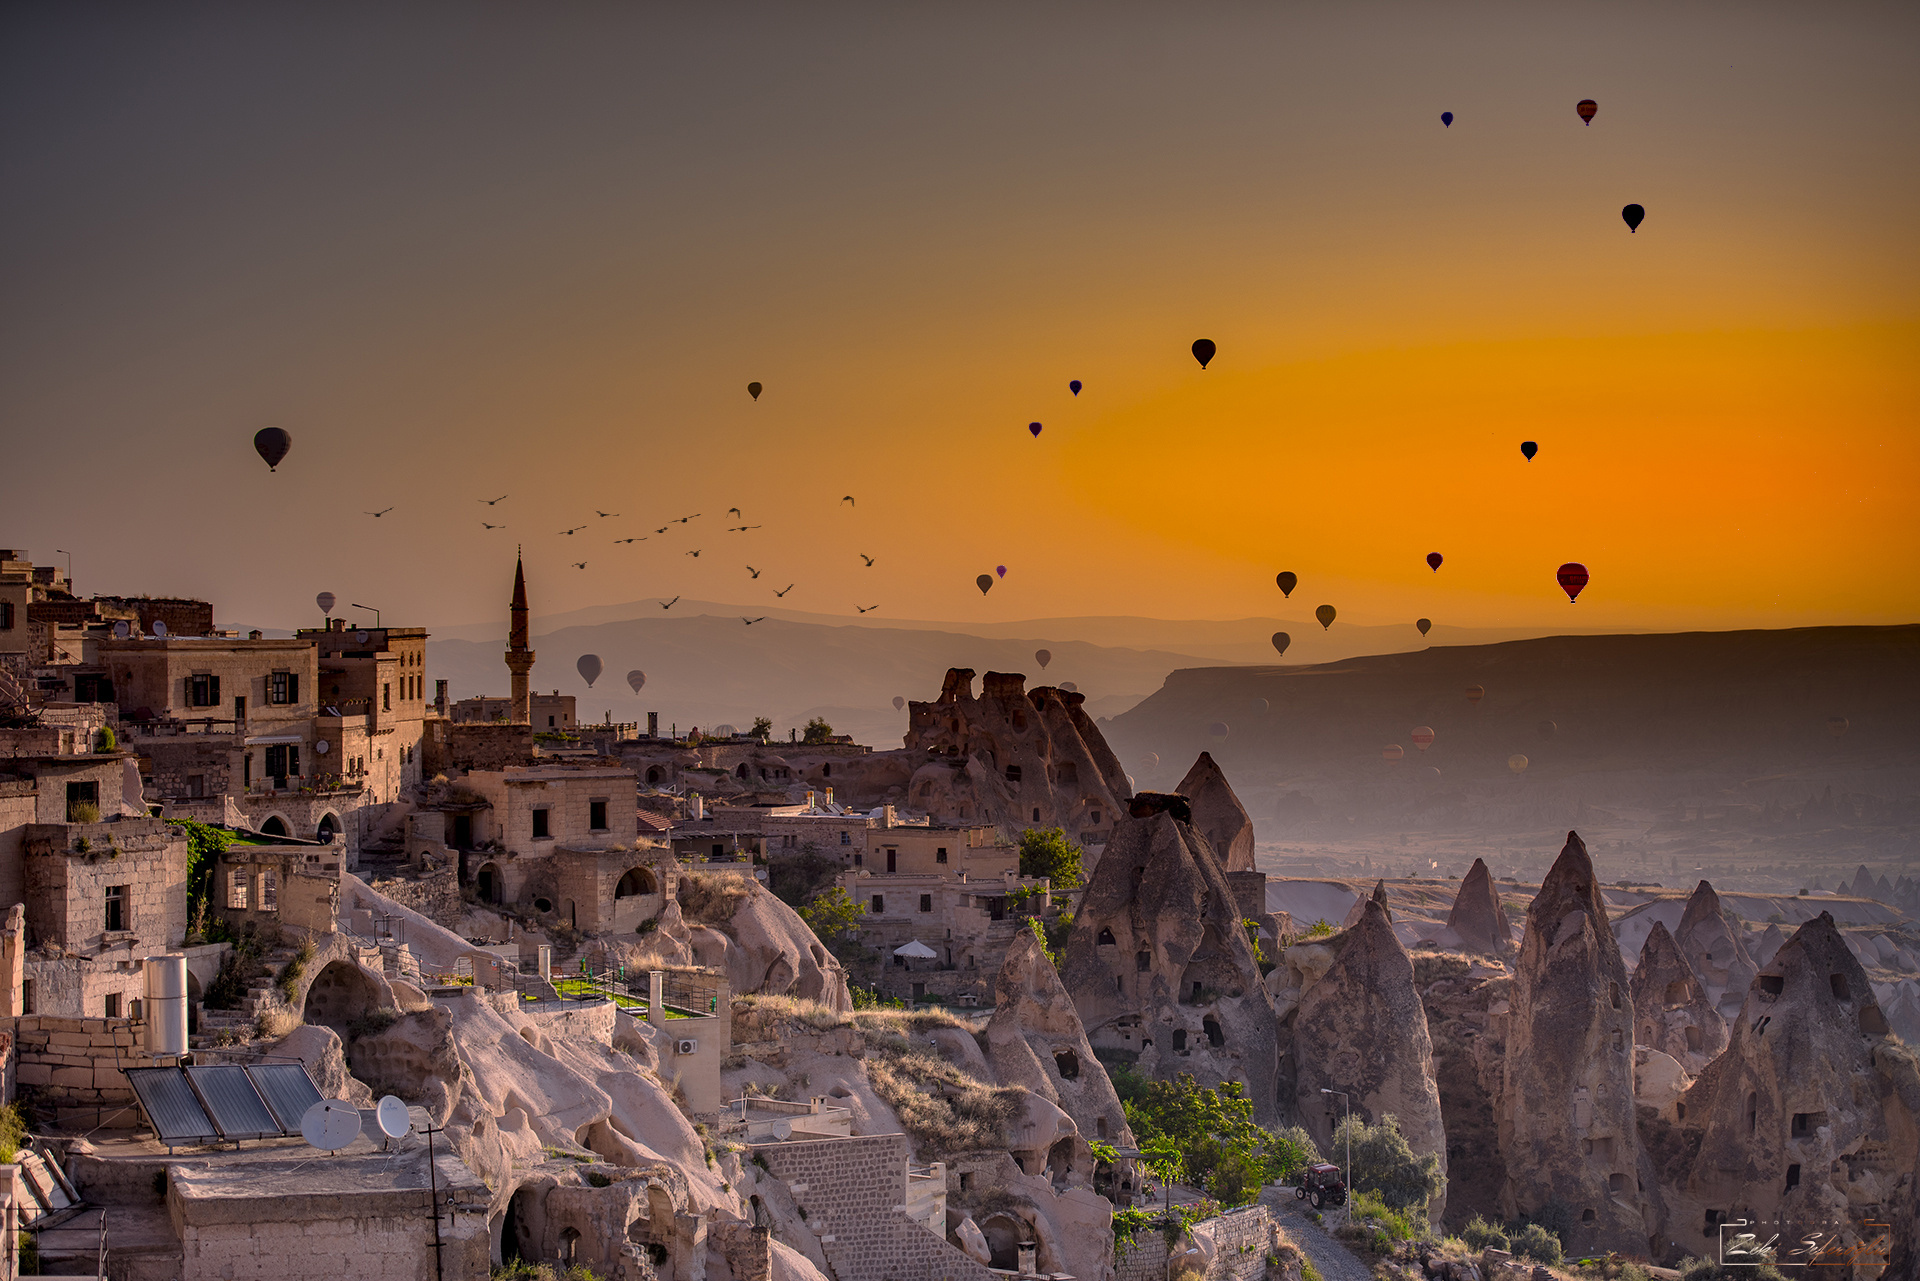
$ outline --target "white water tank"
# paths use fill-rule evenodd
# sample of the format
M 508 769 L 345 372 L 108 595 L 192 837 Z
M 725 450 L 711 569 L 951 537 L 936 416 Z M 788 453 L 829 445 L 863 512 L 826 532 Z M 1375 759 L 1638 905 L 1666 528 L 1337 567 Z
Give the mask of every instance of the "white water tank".
M 187 1053 L 187 979 L 186 958 L 182 953 L 146 957 L 144 961 L 145 994 L 144 1015 L 146 1019 L 148 1053 L 155 1056 L 177 1057 Z

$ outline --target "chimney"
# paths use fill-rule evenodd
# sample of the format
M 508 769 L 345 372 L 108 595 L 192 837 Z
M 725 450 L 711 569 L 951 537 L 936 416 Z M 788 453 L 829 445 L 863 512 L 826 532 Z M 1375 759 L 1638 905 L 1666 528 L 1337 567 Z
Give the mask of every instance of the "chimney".
M 337 633 L 341 633 L 345 631 L 346 618 L 342 617 L 331 619 L 329 623 L 330 630 Z
M 833 789 L 829 787 L 825 789 L 825 805 L 829 807 L 833 805 Z
M 704 820 L 704 801 L 700 794 L 692 792 L 689 796 L 690 817 L 694 820 Z
M 437 713 L 443 717 L 447 714 L 448 696 L 448 679 L 438 679 L 435 683 L 436 690 L 434 703 Z
M 816 794 L 814 790 L 808 789 L 805 794 L 805 801 L 807 810 L 812 811 L 815 807 Z

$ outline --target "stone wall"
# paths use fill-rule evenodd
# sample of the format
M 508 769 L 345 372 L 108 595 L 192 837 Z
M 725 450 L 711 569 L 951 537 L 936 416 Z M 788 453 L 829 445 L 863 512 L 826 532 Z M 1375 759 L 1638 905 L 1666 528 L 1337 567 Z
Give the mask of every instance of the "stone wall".
M 138 735 L 131 735 L 126 746 L 139 753 L 148 800 L 211 799 L 242 790 L 232 785 L 240 750 L 236 734 Z M 194 799 L 191 779 L 200 779 L 199 797 Z
M 57 1107 L 127 1107 L 135 1102 L 121 1066 L 166 1066 L 174 1060 L 149 1058 L 144 1051 L 145 1023 L 140 1020 L 27 1015 L 10 1021 L 14 1040 L 17 1085 L 32 1092 L 36 1100 Z
M 464 906 L 458 881 L 457 865 L 451 864 L 438 869 L 406 872 L 395 876 L 370 880 L 369 886 L 374 892 L 421 914 L 443 927 L 459 932 Z
M 708 1225 L 708 1240 L 726 1259 L 735 1281 L 772 1281 L 771 1231 L 767 1228 L 732 1222 L 716 1221 Z
M 1268 1255 L 1275 1252 L 1275 1224 L 1265 1206 L 1255 1205 L 1220 1215 L 1195 1225 L 1192 1233 L 1211 1249 L 1203 1275 L 1206 1281 L 1257 1281 L 1269 1275 Z M 1138 1231 L 1133 1248 L 1118 1251 L 1113 1281 L 1166 1281 L 1169 1252 L 1163 1232 L 1158 1225 L 1150 1225 Z M 1192 1243 L 1182 1241 L 1180 1249 L 1190 1249 Z
M 906 1171 L 910 1149 L 906 1136 L 897 1134 L 753 1146 L 752 1152 L 792 1191 L 796 1203 L 806 1209 L 808 1225 L 815 1231 L 839 1281 L 877 1281 L 908 1276 L 935 1281 L 996 1281 L 994 1273 L 905 1215 Z
M 434 758 L 428 765 L 439 765 L 433 772 L 443 772 L 448 768 L 464 770 L 499 770 L 514 766 L 531 764 L 533 760 L 533 730 L 530 725 L 490 724 L 445 725 L 444 758 L 435 734 L 427 737 L 428 748 Z
M 37 946 L 55 944 L 71 952 L 94 953 L 123 946 L 134 952 L 161 951 L 182 941 L 186 928 L 186 872 L 188 849 L 185 834 L 158 819 L 126 819 L 92 824 L 43 823 L 25 828 L 26 896 L 28 923 Z M 110 886 L 123 888 L 122 930 L 107 932 L 106 893 Z
M 23 901 L 25 896 L 24 861 L 24 838 L 26 826 L 36 821 L 38 801 L 36 782 L 31 779 L 19 779 L 0 773 L 0 909 Z

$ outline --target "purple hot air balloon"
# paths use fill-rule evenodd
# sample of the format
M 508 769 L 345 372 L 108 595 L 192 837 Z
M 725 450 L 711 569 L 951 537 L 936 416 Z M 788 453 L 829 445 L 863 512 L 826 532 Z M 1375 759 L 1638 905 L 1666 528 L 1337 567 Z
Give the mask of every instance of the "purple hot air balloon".
M 1083 385 L 1080 380 L 1074 379 L 1069 382 L 1070 392 L 1077 397 L 1081 390 Z
M 1007 572 L 1007 567 L 1003 565 L 996 566 L 996 573 L 999 578 L 1004 578 Z

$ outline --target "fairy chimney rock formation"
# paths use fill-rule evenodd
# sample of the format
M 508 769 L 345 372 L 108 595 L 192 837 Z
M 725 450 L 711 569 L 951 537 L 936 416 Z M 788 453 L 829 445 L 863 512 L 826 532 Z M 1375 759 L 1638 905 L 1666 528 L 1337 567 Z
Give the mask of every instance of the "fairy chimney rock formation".
M 1446 923 L 1467 950 L 1481 954 L 1503 956 L 1512 950 L 1511 924 L 1484 860 L 1477 857 L 1461 884 Z
M 1499 1202 L 1505 1217 L 1536 1214 L 1553 1201 L 1569 1207 L 1571 1223 L 1564 1243 L 1571 1255 L 1614 1250 L 1640 1257 L 1649 1249 L 1649 1226 L 1638 1188 L 1655 1183 L 1639 1149 L 1633 1100 L 1632 1009 L 1625 968 L 1586 848 L 1577 833 L 1572 832 L 1529 909 L 1511 991 L 1508 1041 L 1498 1129 L 1510 1171 Z
M 1177 787 L 1177 793 L 1188 797 L 1192 809 L 1194 826 L 1205 836 L 1228 872 L 1254 871 L 1255 836 L 1252 821 L 1211 754 L 1203 751 Z
M 1341 930 L 1351 929 L 1358 924 L 1363 917 L 1369 903 L 1377 905 L 1385 912 L 1390 922 L 1392 917 L 1383 880 L 1379 880 L 1370 896 L 1358 897 L 1342 921 Z
M 1709 1216 L 1727 1217 L 1737 1210 L 1766 1224 L 1783 1215 L 1790 1224 L 1855 1223 L 1885 1214 L 1912 1193 L 1907 1183 L 1916 1167 L 1916 1114 L 1920 1114 L 1920 1076 L 1911 1050 L 1888 1038 L 1888 1027 L 1860 966 L 1828 912 L 1801 926 L 1759 973 L 1732 1030 L 1728 1049 L 1706 1069 L 1684 1097 L 1683 1132 L 1695 1154 L 1669 1205 L 1678 1245 L 1698 1255 L 1711 1243 L 1701 1231 Z
M 1727 1025 L 1665 926 L 1656 921 L 1648 934 L 1632 977 L 1630 988 L 1635 1021 L 1635 1042 L 1665 1053 L 1684 1065 L 1688 1072 L 1697 1074 L 1727 1046 Z
M 1188 1071 L 1204 1084 L 1231 1079 L 1244 1084 L 1258 1120 L 1268 1124 L 1276 1114 L 1277 1026 L 1230 881 L 1210 845 L 1192 824 L 1186 797 L 1149 793 L 1135 796 L 1087 884 L 1068 942 L 1061 977 L 1093 1045 L 1137 1055 L 1143 1071 L 1168 1078 Z
M 1348 1092 L 1353 1113 L 1374 1124 L 1384 1114 L 1393 1114 L 1416 1155 L 1436 1154 L 1445 1166 L 1446 1144 L 1427 1016 L 1415 984 L 1412 963 L 1379 897 L 1362 899 L 1359 919 L 1353 926 L 1313 945 L 1330 960 L 1312 979 L 1303 974 L 1290 1022 L 1291 1048 L 1283 1064 L 1283 1086 L 1290 1075 L 1294 1119 L 1309 1132 L 1322 1152 L 1329 1151 L 1333 1128 L 1343 1111 L 1339 1098 L 1320 1094 L 1323 1088 Z M 1444 1205 L 1444 1192 L 1429 1208 L 1431 1221 L 1438 1224 Z
M 1688 901 L 1674 936 L 1683 956 L 1706 987 L 1710 997 L 1725 1016 L 1730 1017 L 1739 1009 L 1756 968 L 1744 944 L 1742 932 L 1728 917 L 1711 883 L 1702 880 Z
M 1866 865 L 1862 864 L 1857 867 L 1850 887 L 1847 892 L 1856 897 L 1867 898 L 1872 898 L 1875 890 L 1875 880 Z
M 1758 941 L 1749 952 L 1757 969 L 1763 969 L 1768 966 L 1785 942 L 1786 938 L 1778 923 L 1770 923 Z
M 1016 934 L 995 982 L 995 1010 L 986 1030 L 987 1056 L 1001 1085 L 1019 1085 L 1055 1104 L 1071 1118 L 1083 1142 L 1077 1145 L 1073 1157 L 1076 1173 L 1092 1174 L 1085 1141 L 1098 1140 L 1126 1149 L 1135 1142 L 1107 1071 L 1095 1055 L 1073 1003 L 1036 937 L 1029 930 Z

